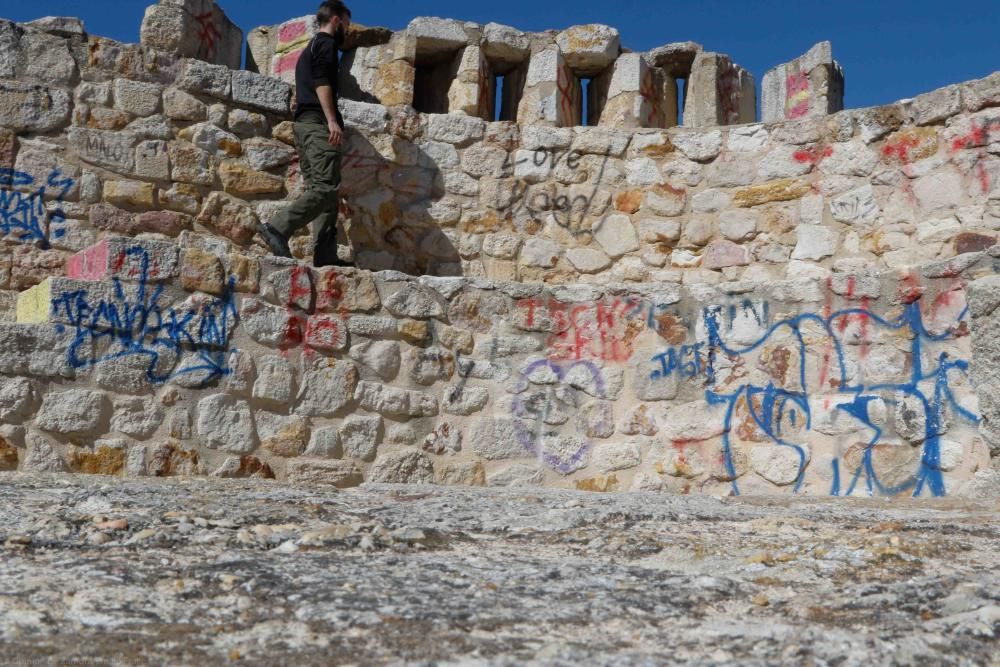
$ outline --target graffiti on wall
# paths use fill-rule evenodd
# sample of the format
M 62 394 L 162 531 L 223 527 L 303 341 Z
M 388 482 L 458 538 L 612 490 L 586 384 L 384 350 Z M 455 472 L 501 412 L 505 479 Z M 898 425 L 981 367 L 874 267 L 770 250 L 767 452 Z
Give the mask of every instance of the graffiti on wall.
M 126 283 L 117 278 L 113 279 L 110 291 L 93 294 L 86 289 L 67 292 L 52 298 L 52 313 L 55 320 L 68 323 L 73 339 L 67 351 L 67 360 L 73 368 L 90 368 L 111 360 L 133 358 L 142 360 L 148 381 L 158 385 L 181 376 L 200 378 L 203 387 L 231 373 L 228 363 L 230 354 L 229 340 L 239 320 L 233 294 L 233 280 L 222 298 L 194 295 L 178 306 L 166 306 L 164 284 L 152 284 L 153 274 L 149 253 L 141 247 L 133 246 L 122 250 L 122 261 L 138 267 L 136 283 Z M 185 352 L 193 356 L 185 363 L 180 363 Z
M 539 224 L 543 224 L 550 215 L 557 225 L 574 235 L 592 234 L 611 208 L 611 199 L 599 199 L 600 187 L 609 159 L 609 154 L 602 155 L 602 161 L 589 192 L 578 192 L 551 180 L 534 186 L 525 180 L 518 179 L 513 186 L 510 202 L 499 209 L 499 213 L 513 217 L 524 213 Z M 562 167 L 574 172 L 583 168 L 583 154 L 577 151 L 539 148 L 528 157 L 521 157 L 514 161 L 509 153 L 503 167 L 503 173 L 508 174 L 513 173 L 517 166 L 530 162 L 536 167 L 544 167 L 551 170 Z
M 728 312 L 731 331 L 734 311 L 717 306 L 703 309 L 704 341 L 673 348 L 652 356 L 650 376 L 654 381 L 669 378 L 696 379 L 704 384 L 707 404 L 722 408 L 722 461 L 736 495 L 739 491 L 734 453 L 735 442 L 752 432 L 752 440 L 788 448 L 798 457 L 799 470 L 794 489 L 802 488 L 808 457 L 805 439 L 814 426 L 816 399 L 828 403 L 827 408 L 857 422 L 858 431 L 867 435 L 860 448 L 832 460 L 831 495 L 880 494 L 945 495 L 940 446 L 949 415 L 975 425 L 980 418 L 957 401 L 953 393 L 953 383 L 968 376 L 969 361 L 955 357 L 946 344 L 968 333 L 964 320 L 968 311 L 960 292 L 943 292 L 930 307 L 931 313 L 923 313 L 921 298 L 911 298 L 897 317 L 880 317 L 865 304 L 832 312 L 805 313 L 767 325 L 753 340 L 735 344 L 725 324 Z M 888 481 L 878 474 L 875 457 L 881 447 L 886 447 L 884 419 L 873 414 L 875 404 L 907 411 L 917 431 L 908 438 L 922 443 L 916 469 Z M 909 342 L 906 369 L 900 377 L 865 381 L 858 362 L 871 354 L 870 339 L 880 334 Z M 767 381 L 747 372 L 749 355 L 766 351 Z M 761 306 L 759 323 L 767 322 L 768 316 Z M 838 393 L 830 400 L 830 390 Z
M 195 16 L 198 26 L 198 31 L 197 35 L 199 42 L 198 57 L 202 59 L 209 60 L 213 59 L 216 54 L 218 42 L 222 39 L 222 34 L 216 22 L 214 9 Z
M 811 94 L 808 73 L 801 70 L 787 75 L 786 80 L 785 118 L 790 119 L 799 119 L 805 117 L 809 111 Z
M 42 185 L 36 187 L 35 178 L 30 174 L 0 167 L 0 236 L 11 236 L 23 243 L 37 242 L 43 248 L 49 248 L 49 239 L 62 239 L 66 233 L 65 224 L 66 218 L 60 204 L 75 184 L 74 180 L 64 175 L 57 169 L 51 171 Z M 46 209 L 45 202 L 46 196 L 54 193 L 56 209 L 49 214 Z M 26 193 L 23 189 L 35 187 Z
M 599 400 L 604 400 L 606 393 L 604 379 L 600 368 L 592 362 L 584 360 L 561 363 L 543 359 L 530 364 L 521 371 L 510 413 L 515 417 L 514 430 L 520 444 L 543 463 L 566 476 L 588 465 L 586 458 L 591 448 L 582 419 L 571 417 L 579 410 L 573 389 L 585 388 Z M 528 390 L 537 373 L 547 374 L 546 385 Z M 559 426 L 573 420 L 576 433 L 568 435 L 560 432 Z
M 727 60 L 716 81 L 717 94 L 720 107 L 720 123 L 724 125 L 734 124 L 740 122 L 740 110 L 743 93 L 739 68 Z

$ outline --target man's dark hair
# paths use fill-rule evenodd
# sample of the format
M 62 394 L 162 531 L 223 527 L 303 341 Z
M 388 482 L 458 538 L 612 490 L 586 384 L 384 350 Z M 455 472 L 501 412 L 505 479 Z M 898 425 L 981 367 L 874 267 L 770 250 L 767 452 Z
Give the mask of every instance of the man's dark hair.
M 349 18 L 352 14 L 342 0 L 326 0 L 320 6 L 317 12 L 316 19 L 319 26 L 325 25 L 331 21 L 334 16 L 342 18 Z

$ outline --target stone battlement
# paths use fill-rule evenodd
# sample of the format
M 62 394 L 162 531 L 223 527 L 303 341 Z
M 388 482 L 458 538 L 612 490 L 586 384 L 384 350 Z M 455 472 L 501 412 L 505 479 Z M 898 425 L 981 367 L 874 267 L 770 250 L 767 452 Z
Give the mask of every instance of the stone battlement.
M 74 18 L 0 24 L 0 418 L 6 461 L 31 469 L 269 475 L 299 479 L 530 483 L 598 489 L 661 488 L 677 492 L 951 493 L 988 467 L 997 448 L 992 301 L 1000 206 L 1000 73 L 878 108 L 837 111 L 843 78 L 825 43 L 764 76 L 764 124 L 754 121 L 753 82 L 726 58 L 689 43 L 630 54 L 611 28 L 588 26 L 532 35 L 501 26 L 417 18 L 402 32 L 354 26 L 344 53 L 343 257 L 358 264 L 358 271 L 312 271 L 309 235 L 291 239 L 298 262 L 269 258 L 254 232 L 303 188 L 291 133 L 292 88 L 282 77 L 311 32 L 302 19 L 250 33 L 250 70 L 234 69 L 243 35 L 210 0 L 166 1 L 148 8 L 137 46 L 90 36 Z M 490 85 L 502 85 L 501 110 L 481 108 L 497 97 Z M 583 80 L 587 81 L 589 119 L 582 119 Z

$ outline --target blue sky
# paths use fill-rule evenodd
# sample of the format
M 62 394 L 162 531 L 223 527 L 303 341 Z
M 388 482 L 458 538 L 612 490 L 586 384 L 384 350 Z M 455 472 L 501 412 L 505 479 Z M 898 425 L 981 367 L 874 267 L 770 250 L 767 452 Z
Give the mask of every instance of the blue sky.
M 829 38 L 846 74 L 846 107 L 853 108 L 887 103 L 946 85 L 984 76 L 1000 68 L 1000 0 L 966 0 L 957 6 L 940 0 L 804 0 L 797 2 L 773 0 L 696 0 L 664 2 L 629 0 L 561 2 L 518 0 L 473 3 L 466 0 L 428 0 L 418 3 L 401 0 L 382 0 L 376 3 L 351 2 L 356 22 L 400 29 L 416 15 L 441 16 L 483 22 L 495 21 L 532 31 L 593 22 L 610 24 L 621 31 L 624 45 L 640 51 L 673 41 L 694 40 L 704 45 L 706 49 L 726 53 L 753 73 L 758 83 L 766 69 L 799 55 L 816 42 Z M 36 0 L 32 2 L 0 0 L 0 16 L 22 22 L 44 15 L 82 16 L 90 33 L 130 42 L 138 41 L 139 25 L 147 2 L 140 0 Z M 222 0 L 222 8 L 246 32 L 256 26 L 276 23 L 314 11 L 319 0 Z

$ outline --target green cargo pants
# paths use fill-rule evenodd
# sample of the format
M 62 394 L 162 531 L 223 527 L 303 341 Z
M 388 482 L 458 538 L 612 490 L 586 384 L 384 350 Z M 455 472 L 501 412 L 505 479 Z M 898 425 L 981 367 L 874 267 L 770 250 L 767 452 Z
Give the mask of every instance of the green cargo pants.
M 306 191 L 288 207 L 279 212 L 269 224 L 287 238 L 311 221 L 314 241 L 314 265 L 318 267 L 337 264 L 337 225 L 340 187 L 341 183 L 341 149 L 329 143 L 329 130 L 322 116 L 309 114 L 294 123 L 294 135 L 299 154 L 300 168 L 306 184 Z

